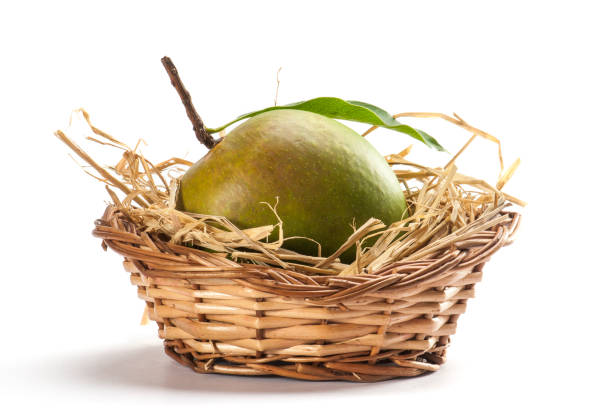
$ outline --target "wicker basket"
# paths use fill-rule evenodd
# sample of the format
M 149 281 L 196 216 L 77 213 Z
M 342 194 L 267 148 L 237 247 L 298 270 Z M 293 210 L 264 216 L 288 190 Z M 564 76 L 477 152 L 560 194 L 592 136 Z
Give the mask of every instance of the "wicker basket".
M 279 268 L 237 263 L 201 250 L 172 244 L 143 232 L 115 207 L 110 206 L 96 224 L 93 235 L 103 239 L 103 248 L 110 248 L 125 258 L 124 267 L 131 275 L 131 282 L 138 287 L 138 296 L 146 302 L 149 319 L 156 321 L 168 355 L 197 372 L 242 375 L 274 375 L 307 380 L 340 380 L 367 382 L 414 376 L 438 370 L 444 362 L 450 335 L 455 333 L 458 317 L 466 310 L 466 300 L 474 296 L 474 284 L 481 280 L 483 266 L 493 253 L 508 243 L 519 223 L 519 214 L 508 211 L 509 221 L 437 251 L 434 257 L 416 261 L 396 263 L 372 274 L 345 277 L 308 275 Z

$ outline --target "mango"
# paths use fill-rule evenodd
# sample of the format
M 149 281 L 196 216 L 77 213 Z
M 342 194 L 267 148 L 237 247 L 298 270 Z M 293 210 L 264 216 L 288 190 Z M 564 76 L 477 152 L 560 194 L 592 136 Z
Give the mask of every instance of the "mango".
M 372 217 L 389 224 L 406 216 L 406 203 L 402 189 L 392 170 L 385 160 L 367 140 L 350 128 L 332 119 L 318 114 L 296 110 L 276 110 L 259 114 L 233 129 L 226 137 L 188 170 L 181 179 L 176 208 L 195 213 L 224 216 L 241 229 L 276 224 L 278 220 L 267 204 L 274 206 L 283 223 L 284 238 L 295 236 L 311 238 L 322 246 L 322 256 L 328 256 L 337 250 L 353 232 L 353 226 L 358 227 Z M 317 244 L 305 239 L 289 239 L 284 242 L 283 247 L 307 255 L 317 256 Z M 356 257 L 354 248 L 341 255 L 342 262 L 349 263 Z

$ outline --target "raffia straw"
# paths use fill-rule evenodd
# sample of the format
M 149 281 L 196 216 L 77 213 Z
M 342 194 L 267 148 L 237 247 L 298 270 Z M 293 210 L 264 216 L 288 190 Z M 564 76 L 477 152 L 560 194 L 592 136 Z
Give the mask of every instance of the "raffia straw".
M 378 272 L 402 260 L 416 260 L 434 253 L 438 249 L 485 231 L 505 220 L 501 210 L 510 204 L 525 205 L 522 201 L 501 191 L 518 167 L 519 159 L 502 173 L 495 187 L 483 180 L 458 173 L 456 160 L 479 135 L 500 145 L 498 139 L 468 124 L 455 114 L 455 118 L 436 113 L 402 113 L 395 117 L 404 116 L 442 118 L 472 132 L 471 138 L 443 168 L 432 168 L 407 160 L 411 146 L 385 158 L 395 171 L 398 181 L 406 187 L 405 197 L 412 214 L 386 227 L 378 220 L 372 218 L 356 229 L 339 249 L 329 256 L 301 255 L 283 248 L 283 242 L 292 239 L 283 237 L 282 215 L 277 214 L 276 207 L 268 204 L 270 211 L 278 220 L 277 224 L 241 230 L 223 216 L 193 214 L 177 210 L 175 198 L 178 184 L 175 174 L 179 177 L 192 162 L 179 158 L 171 158 L 156 165 L 144 157 L 137 146 L 133 149 L 92 124 L 89 114 L 81 108 L 75 112 L 80 113 L 96 137 L 88 135 L 87 140 L 122 151 L 122 155 L 114 167 L 102 167 L 90 156 L 60 130 L 54 134 L 99 174 L 86 172 L 106 184 L 106 188 L 112 202 L 147 234 L 168 238 L 168 243 L 204 248 L 223 259 L 227 254 L 237 261 L 272 267 L 278 267 L 308 275 L 338 275 L 343 277 Z M 356 249 L 356 261 L 349 265 L 340 262 L 339 256 L 354 245 Z M 267 239 L 276 229 L 279 240 L 271 242 Z M 375 240 L 374 245 L 363 248 L 368 239 Z M 120 190 L 125 196 L 122 200 L 112 188 Z M 503 170 L 503 159 L 499 150 L 499 158 Z

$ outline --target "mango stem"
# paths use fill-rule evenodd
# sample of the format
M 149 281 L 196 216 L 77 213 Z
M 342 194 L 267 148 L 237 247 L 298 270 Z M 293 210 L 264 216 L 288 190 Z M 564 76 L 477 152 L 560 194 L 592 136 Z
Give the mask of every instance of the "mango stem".
M 171 83 L 178 93 L 185 108 L 187 114 L 193 126 L 197 139 L 209 149 L 211 149 L 222 140 L 221 139 L 215 140 L 211 134 L 207 130 L 201 118 L 197 112 L 192 102 L 190 94 L 186 89 L 179 76 L 178 71 L 170 58 L 166 56 L 161 59 L 161 61 L 171 81 Z

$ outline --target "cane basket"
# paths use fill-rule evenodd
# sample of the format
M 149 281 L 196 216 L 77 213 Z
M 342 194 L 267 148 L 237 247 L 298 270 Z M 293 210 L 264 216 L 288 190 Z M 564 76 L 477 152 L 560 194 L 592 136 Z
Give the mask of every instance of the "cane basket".
M 199 249 L 173 244 L 143 230 L 115 206 L 109 206 L 93 231 L 94 236 L 101 238 L 103 249 L 110 248 L 124 257 L 124 269 L 131 274 L 131 283 L 138 287 L 138 296 L 145 301 L 149 318 L 157 323 L 166 353 L 180 363 L 200 373 L 218 373 L 238 375 L 273 375 L 314 381 L 335 380 L 370 382 L 402 377 L 411 377 L 438 370 L 444 362 L 451 335 L 455 334 L 458 317 L 465 312 L 467 299 L 474 297 L 474 285 L 481 280 L 484 263 L 499 249 L 510 242 L 520 220 L 519 213 L 502 211 L 505 222 L 440 249 L 426 259 L 397 262 L 372 273 L 344 277 L 307 274 L 281 268 L 236 262 Z

